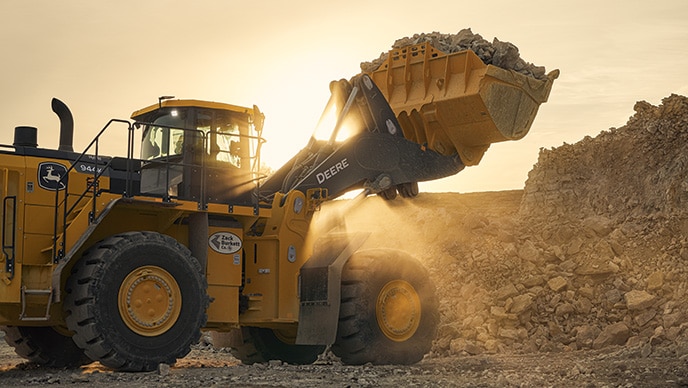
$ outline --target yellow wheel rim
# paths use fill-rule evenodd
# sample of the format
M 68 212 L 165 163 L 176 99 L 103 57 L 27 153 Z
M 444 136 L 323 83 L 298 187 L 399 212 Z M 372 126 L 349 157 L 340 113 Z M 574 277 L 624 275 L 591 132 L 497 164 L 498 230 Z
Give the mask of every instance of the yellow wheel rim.
M 296 342 L 296 334 L 297 333 L 288 331 L 280 330 L 273 330 L 273 332 L 277 339 L 286 344 L 289 344 L 294 345 Z
M 421 315 L 421 307 L 420 298 L 412 285 L 405 281 L 401 280 L 394 280 L 389 282 L 383 287 L 378 296 L 376 306 L 376 316 L 378 324 L 385 336 L 391 340 L 398 342 L 402 342 L 411 338 L 419 327 Z
M 165 270 L 156 266 L 144 266 L 134 270 L 125 278 L 120 287 L 118 295 L 118 304 L 120 315 L 127 326 L 133 331 L 141 335 L 150 337 L 163 334 L 173 326 L 179 317 L 182 302 L 180 289 L 174 277 Z

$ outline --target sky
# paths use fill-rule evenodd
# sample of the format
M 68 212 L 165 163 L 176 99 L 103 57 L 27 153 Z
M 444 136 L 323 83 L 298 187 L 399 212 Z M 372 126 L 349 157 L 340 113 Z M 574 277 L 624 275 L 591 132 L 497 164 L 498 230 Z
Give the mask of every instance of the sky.
M 522 189 L 540 149 L 560 146 L 626 123 L 636 101 L 644 100 L 656 105 L 672 93 L 688 95 L 688 0 L 587 0 L 560 2 L 535 0 L 470 2 L 425 0 L 421 2 L 397 0 L 329 2 L 318 0 L 273 1 L 81 0 L 1 0 L 0 9 L 0 144 L 12 144 L 14 127 L 24 125 L 39 127 L 39 148 L 58 148 L 59 121 L 49 106 L 55 96 L 71 107 L 75 123 L 74 151 L 81 151 L 111 118 L 127 119 L 134 110 L 157 103 L 158 96 L 169 95 L 184 99 L 199 99 L 249 106 L 257 105 L 265 115 L 263 160 L 276 169 L 306 144 L 329 97 L 328 82 L 360 73 L 360 62 L 372 60 L 390 49 L 396 39 L 424 32 L 455 33 L 466 27 L 490 41 L 494 38 L 516 44 L 523 59 L 550 70 L 562 71 L 526 138 L 492 145 L 478 166 L 472 166 L 453 177 L 421 184 L 421 191 L 464 192 Z M 122 132 L 117 132 L 100 153 L 124 156 L 126 146 Z

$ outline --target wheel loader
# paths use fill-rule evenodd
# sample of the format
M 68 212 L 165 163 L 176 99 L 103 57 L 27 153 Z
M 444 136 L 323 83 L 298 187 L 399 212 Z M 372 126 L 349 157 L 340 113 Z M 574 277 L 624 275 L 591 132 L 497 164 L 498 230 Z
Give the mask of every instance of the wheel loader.
M 185 356 L 205 331 L 229 333 L 232 351 L 244 364 L 276 360 L 298 364 L 313 363 L 327 346 L 346 364 L 411 364 L 420 361 L 431 348 L 439 320 L 436 289 L 422 263 L 403 252 L 391 249 L 361 249 L 368 233 L 350 233 L 336 217 L 316 227 L 313 221 L 323 203 L 355 189 L 360 191 L 358 198 L 376 194 L 392 201 L 397 195 L 408 198 L 418 195 L 418 182 L 447 177 L 477 163 L 491 143 L 522 138 L 528 132 L 540 104 L 546 101 L 557 72 L 538 80 L 484 63 L 471 51 L 444 54 L 426 43 L 392 51 L 379 70 L 330 83 L 331 97 L 314 135 L 299 153 L 268 177 L 260 175 L 263 116 L 259 109 L 222 103 L 161 97 L 157 103 L 134 112 L 128 120 L 112 119 L 81 154 L 73 150 L 73 117 L 65 104 L 54 98 L 51 104 L 61 123 L 59 148 L 38 148 L 35 127 L 15 127 L 13 145 L 0 145 L 0 196 L 2 200 L 2 254 L 0 258 L 0 322 L 7 342 L 25 359 L 50 367 L 72 367 L 96 361 L 117 371 L 149 371 Z M 102 156 L 103 134 L 116 131 L 126 134 L 126 156 Z

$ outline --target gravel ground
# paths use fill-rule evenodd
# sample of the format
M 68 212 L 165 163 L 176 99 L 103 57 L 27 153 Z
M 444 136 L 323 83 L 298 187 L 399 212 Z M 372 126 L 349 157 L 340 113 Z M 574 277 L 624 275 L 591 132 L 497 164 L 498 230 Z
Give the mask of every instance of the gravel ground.
M 4 345 L 0 349 L 0 385 L 9 387 L 57 385 L 103 387 L 119 386 L 184 387 L 230 386 L 237 387 L 294 387 L 317 386 L 350 387 L 395 386 L 414 387 L 571 387 L 688 387 L 688 360 L 668 353 L 643 357 L 639 348 L 607 348 L 602 351 L 580 351 L 544 354 L 512 355 L 491 355 L 427 358 L 414 366 L 346 366 L 331 357 L 326 357 L 312 365 L 302 366 L 288 365 L 274 361 L 266 364 L 242 365 L 224 349 L 216 350 L 209 346 L 198 346 L 186 357 L 170 368 L 163 365 L 158 371 L 145 373 L 112 372 L 95 363 L 79 369 L 52 369 L 40 368 L 13 355 L 12 349 Z

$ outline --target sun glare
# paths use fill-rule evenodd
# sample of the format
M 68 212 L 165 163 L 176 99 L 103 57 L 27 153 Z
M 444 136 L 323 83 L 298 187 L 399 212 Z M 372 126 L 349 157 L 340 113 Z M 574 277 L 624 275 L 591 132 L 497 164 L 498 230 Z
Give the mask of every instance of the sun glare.
M 338 110 L 336 104 L 328 104 L 328 105 L 320 119 L 312 136 L 317 140 L 330 141 L 334 130 L 338 130 L 334 141 L 339 142 L 343 141 L 349 138 L 353 133 L 351 126 L 346 123 L 346 121 L 340 124 L 339 128 L 335 127 L 337 126 Z

